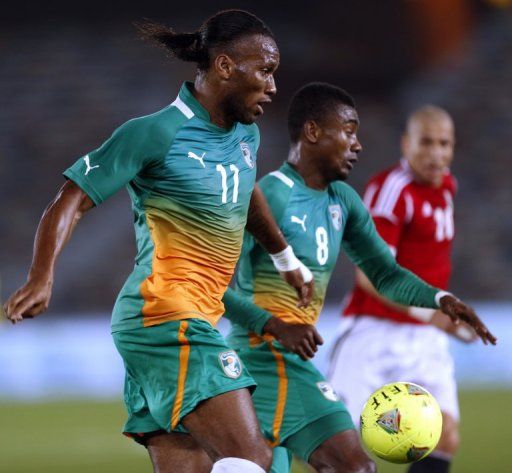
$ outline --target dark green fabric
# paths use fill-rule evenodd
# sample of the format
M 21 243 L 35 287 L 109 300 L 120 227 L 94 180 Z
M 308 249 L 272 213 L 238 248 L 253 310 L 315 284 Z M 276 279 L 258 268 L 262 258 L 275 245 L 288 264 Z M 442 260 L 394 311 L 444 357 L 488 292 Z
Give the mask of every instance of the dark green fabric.
M 226 312 L 225 316 L 232 322 L 260 335 L 263 333 L 263 328 L 267 322 L 273 315 L 256 305 L 248 298 L 230 288 L 229 287 L 222 300 L 224 304 Z

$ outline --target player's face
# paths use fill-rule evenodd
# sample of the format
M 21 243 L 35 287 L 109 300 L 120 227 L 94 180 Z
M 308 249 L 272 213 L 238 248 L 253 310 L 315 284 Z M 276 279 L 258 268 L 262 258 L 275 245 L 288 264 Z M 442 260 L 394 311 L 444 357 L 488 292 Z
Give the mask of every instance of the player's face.
M 451 163 L 453 158 L 454 146 L 454 132 L 452 123 L 446 119 L 437 119 L 416 119 L 408 128 L 406 135 L 403 137 L 402 146 L 403 155 L 408 162 L 417 180 L 428 185 L 437 186 L 441 185 L 443 178 Z
M 321 168 L 326 182 L 332 182 L 336 180 L 345 180 L 350 173 L 358 159 L 358 153 L 363 149 L 357 137 L 359 125 L 359 121 L 357 113 L 354 108 L 344 105 L 339 105 L 331 118 L 326 119 L 326 124 L 321 126 L 321 134 L 318 141 L 319 158 L 318 163 Z
M 229 82 L 229 91 L 224 101 L 225 113 L 231 120 L 240 122 L 244 124 L 250 124 L 263 114 L 263 106 L 271 101 L 276 92 L 274 74 L 279 64 L 279 52 L 275 41 L 271 38 L 259 34 L 242 38 L 236 46 L 235 67 L 234 73 Z

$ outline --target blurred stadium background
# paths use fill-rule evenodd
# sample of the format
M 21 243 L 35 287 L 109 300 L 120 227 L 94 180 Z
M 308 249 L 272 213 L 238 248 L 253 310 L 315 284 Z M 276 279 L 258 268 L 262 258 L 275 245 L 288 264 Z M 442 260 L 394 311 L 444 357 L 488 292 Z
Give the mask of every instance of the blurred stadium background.
M 191 5 L 170 1 L 74 3 L 50 0 L 46 2 L 6 2 L 0 17 L 0 129 L 0 197 L 5 210 L 0 216 L 0 270 L 3 300 L 23 282 L 30 262 L 33 237 L 42 211 L 63 181 L 60 173 L 87 151 L 97 147 L 119 125 L 131 117 L 153 112 L 173 101 L 182 80 L 193 77 L 193 66 L 168 60 L 162 52 L 139 41 L 131 22 L 146 17 L 167 23 L 181 30 L 195 30 L 203 19 L 222 8 L 245 8 L 261 16 L 274 31 L 281 51 L 281 66 L 277 73 L 278 96 L 260 122 L 262 141 L 259 157 L 259 176 L 276 168 L 287 156 L 286 107 L 292 92 L 309 80 L 324 80 L 343 86 L 355 96 L 362 123 L 360 136 L 364 149 L 350 182 L 359 192 L 369 175 L 399 159 L 399 138 L 406 114 L 426 101 L 446 108 L 454 117 L 458 140 L 453 168 L 459 182 L 452 291 L 473 302 L 500 340 L 497 348 L 452 344 L 461 390 L 462 416 L 462 445 L 453 472 L 512 472 L 512 414 L 509 407 L 512 396 L 512 253 L 511 130 L 512 126 L 512 12 L 510 0 L 413 0 L 314 2 L 296 1 L 289 7 L 265 0 L 226 2 L 197 0 Z M 121 401 L 122 365 L 109 336 L 109 313 L 117 293 L 132 266 L 134 243 L 129 200 L 122 192 L 83 219 L 59 261 L 52 303 L 48 315 L 15 327 L 0 323 L 0 472 L 150 472 L 145 452 L 119 435 L 124 416 Z M 352 282 L 352 269 L 345 259 L 334 275 L 321 328 L 324 334 L 330 334 L 338 321 L 340 301 Z M 330 338 L 316 361 L 325 370 Z M 403 472 L 401 467 L 383 466 L 382 472 Z

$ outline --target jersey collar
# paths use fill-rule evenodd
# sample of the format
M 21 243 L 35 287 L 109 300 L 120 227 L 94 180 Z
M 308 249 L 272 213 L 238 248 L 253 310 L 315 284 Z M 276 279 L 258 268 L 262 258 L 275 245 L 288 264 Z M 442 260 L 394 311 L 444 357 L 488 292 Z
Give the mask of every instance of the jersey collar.
M 179 92 L 179 97 L 192 111 L 197 117 L 202 119 L 210 123 L 210 116 L 208 112 L 199 102 L 194 96 L 192 92 L 193 88 L 193 83 L 189 81 L 185 81 L 182 85 Z
M 185 81 L 182 85 L 179 93 L 179 97 L 192 112 L 196 116 L 205 122 L 209 128 L 216 132 L 226 134 L 233 133 L 237 126 L 238 122 L 233 124 L 233 126 L 229 129 L 222 128 L 212 122 L 209 113 L 194 96 L 192 92 L 194 87 L 193 83 L 189 81 Z
M 306 188 L 313 194 L 323 195 L 328 191 L 329 185 L 325 190 L 321 190 L 310 188 L 312 187 L 307 186 L 302 177 L 288 162 L 284 162 L 280 169 L 281 172 L 294 181 L 300 185 Z

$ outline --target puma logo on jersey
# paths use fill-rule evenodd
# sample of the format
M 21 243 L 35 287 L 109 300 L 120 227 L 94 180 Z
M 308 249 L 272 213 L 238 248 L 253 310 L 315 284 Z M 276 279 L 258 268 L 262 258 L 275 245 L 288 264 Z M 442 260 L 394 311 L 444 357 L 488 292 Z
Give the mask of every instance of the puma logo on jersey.
M 203 159 L 206 153 L 202 153 L 202 154 L 203 155 L 199 156 L 193 152 L 189 151 L 188 153 L 188 157 L 196 160 L 199 161 L 203 168 L 205 168 L 204 160 Z
M 307 216 L 307 214 L 305 214 L 302 219 L 300 219 L 294 215 L 291 216 L 291 222 L 294 223 L 300 224 L 304 232 L 306 232 L 306 227 L 305 223 Z
M 89 155 L 85 155 L 87 156 L 83 157 L 86 167 L 85 175 L 86 177 L 91 170 L 101 167 L 99 165 L 91 166 L 90 164 L 90 160 Z

